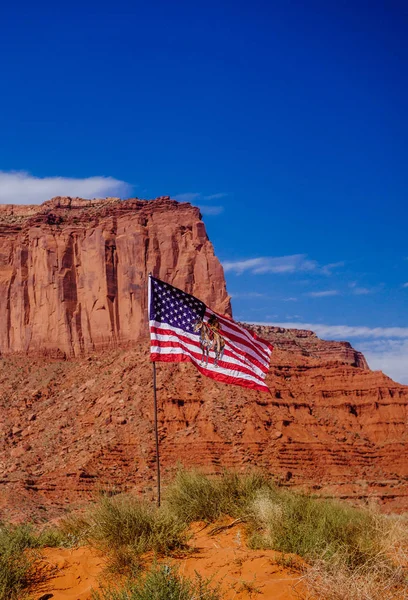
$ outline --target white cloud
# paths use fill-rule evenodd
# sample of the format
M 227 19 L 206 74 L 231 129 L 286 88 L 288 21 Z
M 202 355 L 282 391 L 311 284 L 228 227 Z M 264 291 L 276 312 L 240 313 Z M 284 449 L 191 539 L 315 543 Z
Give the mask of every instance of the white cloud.
M 198 206 L 200 210 L 203 215 L 213 216 L 221 214 L 224 210 L 224 206 L 220 206 L 200 205 L 202 204 L 198 205 Z
M 342 267 L 345 265 L 344 261 L 337 261 L 339 262 L 331 263 L 322 267 L 322 272 L 327 275 L 331 275 L 332 270 Z
M 353 281 L 348 284 L 349 288 L 351 288 L 351 293 L 354 295 L 365 295 L 373 293 L 379 290 L 382 286 L 382 285 L 376 287 L 378 288 L 370 288 L 362 287 L 358 286 L 357 282 Z
M 255 324 L 276 326 L 286 328 L 304 329 L 314 331 L 320 338 L 346 340 L 352 338 L 356 339 L 355 343 L 358 349 L 363 352 L 371 369 L 380 370 L 396 381 L 408 385 L 408 327 L 376 327 L 372 328 L 363 326 L 329 325 L 314 323 L 292 322 L 273 322 L 259 322 Z
M 232 261 L 226 261 L 222 263 L 225 271 L 234 272 L 239 275 L 247 271 L 253 274 L 278 273 L 311 272 L 327 275 L 331 275 L 332 269 L 343 265 L 343 262 L 332 263 L 324 266 L 319 265 L 317 261 L 308 258 L 306 254 L 296 254 L 278 257 L 260 257 L 242 260 Z
M 66 196 L 90 198 L 112 196 L 125 197 L 131 193 L 132 187 L 126 182 L 109 177 L 99 176 L 84 178 L 48 177 L 41 178 L 33 176 L 25 172 L 0 172 L 0 204 L 38 204 L 57 196 Z
M 186 193 L 178 194 L 174 196 L 172 196 L 173 199 L 179 202 L 194 202 L 197 198 L 201 197 L 201 193 L 195 193 L 189 192 L 191 193 Z
M 204 195 L 199 192 L 189 192 L 185 193 L 181 193 L 171 197 L 180 202 L 187 202 L 192 203 L 197 205 L 203 215 L 211 216 L 215 216 L 221 214 L 224 210 L 224 206 L 218 205 L 217 206 L 204 204 L 200 204 L 201 200 L 207 201 L 211 201 L 217 199 L 221 199 L 229 194 L 223 193 L 216 193 L 209 195 Z
M 324 290 L 326 291 L 311 292 L 306 294 L 307 296 L 314 297 L 327 297 L 339 295 L 339 291 L 335 290 Z
M 359 345 L 359 349 L 363 352 L 371 369 L 376 370 L 381 370 L 395 380 L 401 383 L 408 384 L 408 340 L 395 340 L 385 339 Z
M 238 275 L 248 271 L 254 274 L 275 273 L 291 273 L 299 271 L 312 271 L 317 270 L 318 266 L 317 261 L 309 260 L 305 254 L 298 254 L 289 256 L 273 257 L 261 257 L 239 261 L 227 261 L 223 262 L 223 267 L 226 272 L 234 272 Z
M 263 293 L 255 292 L 239 292 L 237 293 L 232 293 L 229 295 L 233 298 L 255 298 L 266 297 L 267 295 Z
M 277 326 L 287 328 L 307 329 L 316 332 L 320 337 L 336 339 L 361 338 L 389 338 L 408 339 L 408 327 L 376 327 L 372 328 L 363 326 L 329 325 L 314 323 L 309 323 L 287 322 L 283 323 L 269 322 L 258 323 L 256 324 Z
M 186 192 L 184 193 L 177 194 L 171 197 L 177 201 L 184 202 L 192 202 L 200 198 L 207 201 L 218 200 L 229 195 L 226 193 L 216 193 L 208 195 L 204 195 L 200 192 Z
M 226 193 L 216 193 L 205 196 L 204 195 L 204 199 L 209 201 L 223 198 L 228 196 L 228 194 Z

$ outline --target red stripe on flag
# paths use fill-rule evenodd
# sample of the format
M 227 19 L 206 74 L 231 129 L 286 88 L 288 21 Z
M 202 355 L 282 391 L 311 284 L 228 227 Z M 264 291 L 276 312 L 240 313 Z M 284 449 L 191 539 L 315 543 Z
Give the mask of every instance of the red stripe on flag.
M 233 330 L 240 335 L 235 335 L 227 331 L 220 329 L 224 337 L 229 337 L 238 343 L 238 342 L 256 352 L 260 358 L 267 362 L 269 365 L 270 355 L 273 348 L 270 343 L 260 339 L 256 339 L 252 333 L 242 327 L 238 326 L 234 322 L 224 318 L 216 313 L 213 313 L 221 320 L 223 325 Z M 211 315 L 214 311 L 207 309 L 206 314 L 207 316 Z M 266 348 L 261 347 L 265 344 Z
M 224 383 L 236 384 L 247 388 L 264 392 L 270 392 L 269 388 L 264 384 L 258 384 L 254 382 L 240 378 L 234 377 L 212 372 L 197 364 L 193 363 L 196 368 L 204 375 L 217 381 Z M 162 362 L 193 362 L 190 357 L 184 354 L 174 355 L 165 355 L 158 353 L 151 353 L 151 361 Z
M 268 348 L 271 353 L 273 350 L 273 346 L 270 341 L 260 337 L 254 332 L 249 330 L 243 326 L 239 325 L 234 321 L 212 310 L 207 307 L 206 312 L 212 313 L 216 315 L 224 324 L 229 326 L 233 329 L 240 333 L 245 335 L 249 342 L 256 343 L 259 348 L 260 343 L 261 344 Z
M 179 348 L 190 355 L 195 358 L 197 362 L 201 362 L 202 358 L 202 352 L 195 352 L 188 347 L 184 346 L 183 342 L 152 340 L 151 343 L 151 347 L 164 348 Z M 221 368 L 226 370 L 235 371 L 248 375 L 263 382 L 263 378 L 256 373 L 251 368 L 247 368 L 236 362 L 231 363 L 220 359 L 217 364 Z M 211 365 L 215 366 L 215 362 L 214 358 L 210 356 L 208 362 Z
M 234 359 L 240 359 L 242 356 L 241 362 L 245 362 L 248 367 L 254 366 L 264 373 L 268 372 L 269 368 L 264 365 L 251 355 L 248 354 L 235 346 L 230 350 L 226 344 L 224 355 Z M 193 340 L 185 335 L 180 334 L 177 330 L 163 324 L 165 327 L 150 326 L 150 332 L 159 335 L 174 335 L 184 342 L 193 344 L 201 349 L 201 347 L 197 337 L 197 341 Z M 158 343 L 161 343 L 160 339 Z
M 269 368 L 272 345 L 244 327 L 210 309 L 196 298 L 158 279 L 149 278 L 149 313 L 151 344 L 151 360 L 167 362 L 191 362 L 204 375 L 220 382 L 235 384 L 251 389 L 256 389 L 264 392 L 269 391 L 264 381 Z M 204 326 L 197 336 L 192 330 L 191 324 L 203 314 L 205 310 Z M 215 365 L 217 348 L 224 354 Z M 215 323 L 206 323 L 210 316 L 215 317 Z M 216 326 L 217 319 L 220 327 L 217 333 Z
M 258 350 L 254 349 L 250 346 L 240 337 L 228 332 L 224 329 L 222 329 L 221 334 L 224 338 L 224 340 L 230 342 L 234 351 L 241 353 L 246 359 L 252 362 L 256 362 L 259 367 L 266 373 L 268 372 L 269 368 L 269 364 L 270 358 L 266 359 Z

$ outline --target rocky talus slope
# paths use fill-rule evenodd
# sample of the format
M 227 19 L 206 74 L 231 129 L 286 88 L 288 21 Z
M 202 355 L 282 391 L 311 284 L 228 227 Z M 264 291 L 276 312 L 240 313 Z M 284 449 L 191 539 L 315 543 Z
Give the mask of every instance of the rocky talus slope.
M 268 381 L 272 395 L 216 383 L 201 376 L 192 365 L 159 364 L 157 368 L 161 451 L 164 482 L 181 463 L 189 467 L 199 466 L 213 473 L 227 466 L 242 469 L 255 466 L 266 469 L 287 485 L 309 489 L 321 494 L 359 501 L 376 501 L 388 512 L 408 509 L 407 415 L 408 387 L 397 384 L 384 375 L 354 364 L 363 358 L 348 347 L 321 341 L 309 332 L 270 329 L 262 331 L 275 345 Z M 18 518 L 24 515 L 59 514 L 68 507 L 82 503 L 101 490 L 137 490 L 148 494 L 154 492 L 155 462 L 153 421 L 152 371 L 147 339 L 131 350 L 118 349 L 70 360 L 26 359 L 20 356 L 5 356 L 0 363 L 0 515 Z M 326 347 L 326 357 L 313 356 L 315 346 L 322 352 Z
M 197 296 L 220 312 L 231 314 L 222 267 L 216 257 L 197 208 L 162 197 L 152 201 L 133 199 L 122 201 L 116 198 L 89 201 L 77 198 L 55 198 L 39 206 L 0 205 L 0 353 L 21 352 L 66 357 L 83 355 L 98 349 L 130 345 L 147 333 L 147 273 L 152 274 Z

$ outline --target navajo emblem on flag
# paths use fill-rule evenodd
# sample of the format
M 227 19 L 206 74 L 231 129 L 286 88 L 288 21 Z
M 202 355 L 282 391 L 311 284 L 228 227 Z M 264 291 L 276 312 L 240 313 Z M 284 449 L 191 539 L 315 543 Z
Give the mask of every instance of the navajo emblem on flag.
M 210 309 L 199 299 L 151 276 L 149 276 L 149 319 L 151 343 L 151 360 L 169 362 L 192 362 L 202 374 L 218 381 L 267 392 L 269 391 L 264 381 L 269 368 L 272 345 L 231 320 L 216 313 Z

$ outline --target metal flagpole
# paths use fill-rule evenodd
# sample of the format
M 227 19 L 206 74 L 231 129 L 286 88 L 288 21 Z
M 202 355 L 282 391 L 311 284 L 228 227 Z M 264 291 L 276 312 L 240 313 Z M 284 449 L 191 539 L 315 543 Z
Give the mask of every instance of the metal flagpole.
M 157 400 L 156 377 L 156 365 L 154 360 L 153 362 L 153 385 L 154 407 L 154 419 L 155 439 L 156 457 L 157 479 L 157 506 L 160 507 L 161 501 L 160 469 L 159 439 L 158 430 L 158 417 Z M 151 290 L 151 274 L 149 271 L 148 294 L 148 309 L 149 321 L 150 319 L 150 312 Z
M 159 446 L 158 425 L 158 421 L 157 414 L 158 416 L 157 405 L 156 378 L 156 365 L 153 361 L 153 382 L 154 404 L 154 416 L 155 432 L 156 454 L 157 480 L 157 506 L 160 507 L 161 499 L 160 473 L 160 465 Z

